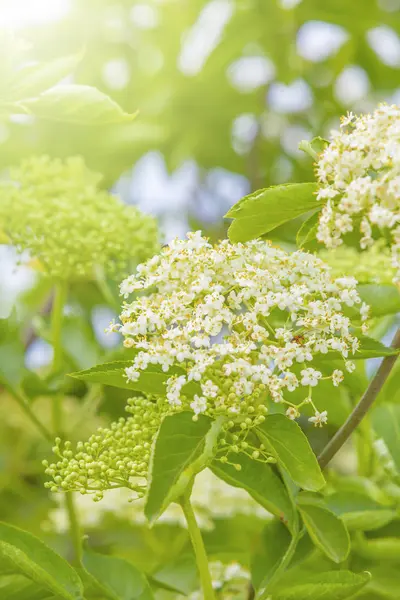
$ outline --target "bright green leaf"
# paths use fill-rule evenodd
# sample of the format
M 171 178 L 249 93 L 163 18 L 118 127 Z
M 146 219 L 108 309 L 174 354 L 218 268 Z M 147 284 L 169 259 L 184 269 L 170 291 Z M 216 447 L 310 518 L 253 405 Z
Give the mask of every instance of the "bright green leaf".
M 225 464 L 215 460 L 210 467 L 216 475 L 231 485 L 245 489 L 258 503 L 283 521 L 292 531 L 294 520 L 294 509 L 287 491 L 284 485 L 271 466 L 252 459 L 243 454 L 238 454 L 235 458 L 235 462 L 241 466 L 240 472 L 233 467 L 233 465 Z
M 82 583 L 76 572 L 65 560 L 32 534 L 4 523 L 0 523 L 0 557 L 10 565 L 15 573 L 24 575 L 41 586 L 50 590 L 59 597 L 68 600 L 83 600 L 83 588 Z
M 385 403 L 375 408 L 372 413 L 372 421 L 373 427 L 378 437 L 383 439 L 398 470 L 400 470 L 400 405 L 390 404 Z
M 296 500 L 303 520 L 307 530 L 314 544 L 328 556 L 332 560 L 337 563 L 341 562 L 347 558 L 350 550 L 350 539 L 347 529 L 342 520 L 329 510 L 323 502 L 316 503 L 305 494 L 300 493 Z
M 34 98 L 18 103 L 31 114 L 44 119 L 76 123 L 87 125 L 100 125 L 133 121 L 136 115 L 125 113 L 116 102 L 96 88 L 90 86 L 74 84 L 57 86 Z
M 400 312 L 400 293 L 398 289 L 395 285 L 387 284 L 361 284 L 356 286 L 361 298 L 364 302 L 370 306 L 372 316 L 377 317 L 393 314 Z
M 15 75 L 11 88 L 10 95 L 10 99 L 16 101 L 35 97 L 57 84 L 62 79 L 71 73 L 82 59 L 82 53 L 76 55 L 58 58 L 50 62 L 24 66 Z
M 322 203 L 318 203 L 314 194 L 317 187 L 315 183 L 304 183 L 302 184 L 294 184 L 280 185 L 260 190 L 242 199 L 230 209 L 225 217 L 235 219 L 229 228 L 228 234 L 231 242 L 245 242 L 260 237 L 284 223 L 310 211 L 322 208 Z
M 148 492 L 146 500 L 145 513 L 150 522 L 154 522 L 162 513 L 170 503 L 181 496 L 193 479 L 196 473 L 202 470 L 213 456 L 214 448 L 222 423 L 220 420 L 214 421 L 202 414 L 197 421 L 193 421 L 193 414 L 189 412 L 182 412 L 166 417 L 163 421 L 156 438 L 150 463 Z
M 91 551 L 85 551 L 83 557 L 83 566 L 94 581 L 97 588 L 108 600 L 153 600 L 153 595 L 145 575 L 130 563 L 124 559 L 113 556 L 102 555 Z
M 298 248 L 302 248 L 308 243 L 314 240 L 316 236 L 317 228 L 319 220 L 319 210 L 310 215 L 302 224 L 297 234 L 296 239 L 296 244 Z
M 151 394 L 164 394 L 167 380 L 173 375 L 182 375 L 186 372 L 179 367 L 172 367 L 166 373 L 157 365 L 150 365 L 145 371 L 141 372 L 140 377 L 134 382 L 127 379 L 124 372 L 126 368 L 132 366 L 132 360 L 130 361 L 117 361 L 101 364 L 86 370 L 81 371 L 69 374 L 70 376 L 90 383 L 94 383 L 139 391 Z M 189 394 L 193 394 L 199 391 L 198 386 L 195 382 L 190 382 L 184 388 L 185 392 Z
M 319 466 L 315 455 L 312 450 L 306 437 L 297 423 L 280 414 L 268 415 L 263 424 L 257 428 L 257 434 L 262 442 L 266 445 L 267 449 L 275 456 L 278 461 L 287 471 L 293 481 L 301 487 L 307 490 L 314 491 L 321 489 L 324 485 L 325 481 Z
M 370 581 L 370 573 L 364 573 L 356 574 L 349 571 L 330 571 L 332 572 L 322 573 L 302 579 L 299 583 L 292 583 L 289 588 L 280 587 L 273 596 L 273 600 L 345 600 L 363 588 Z
M 342 519 L 348 529 L 355 530 L 369 531 L 380 528 L 391 522 L 396 516 L 396 511 L 390 508 L 380 505 L 369 497 L 363 494 L 352 491 L 350 492 L 338 492 L 326 497 L 325 502 L 328 508 Z
M 299 149 L 303 151 L 313 158 L 313 160 L 317 161 L 319 156 L 325 148 L 329 143 L 329 141 L 319 136 L 314 138 L 311 140 L 302 140 L 299 144 Z

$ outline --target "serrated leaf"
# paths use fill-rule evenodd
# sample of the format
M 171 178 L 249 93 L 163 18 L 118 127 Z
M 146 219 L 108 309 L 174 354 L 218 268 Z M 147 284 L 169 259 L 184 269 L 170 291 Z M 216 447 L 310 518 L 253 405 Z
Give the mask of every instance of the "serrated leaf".
M 346 527 L 342 520 L 326 507 L 322 501 L 316 503 L 305 494 L 300 493 L 296 499 L 303 521 L 310 536 L 315 545 L 333 561 L 339 563 L 346 559 L 350 550 L 350 538 Z
M 315 455 L 305 435 L 297 423 L 280 414 L 267 415 L 263 424 L 256 429 L 257 435 L 267 448 L 276 458 L 279 464 L 286 470 L 293 481 L 304 489 L 312 491 L 317 491 L 325 485 L 325 481 Z
M 54 60 L 50 62 L 24 66 L 15 73 L 10 92 L 10 99 L 15 101 L 38 96 L 39 94 L 52 87 L 72 72 L 82 59 L 83 54 L 81 53 L 72 56 L 62 57 Z
M 104 597 L 110 600 L 153 600 L 154 597 L 148 582 L 144 574 L 139 571 L 136 567 L 124 559 L 113 556 L 103 555 L 86 550 L 83 555 L 83 565 L 86 571 L 94 581 L 95 585 Z
M 158 518 L 171 502 L 177 499 L 182 495 L 197 473 L 202 470 L 213 457 L 214 447 L 222 425 L 221 418 L 215 421 L 201 414 L 197 421 L 193 421 L 193 413 L 186 411 L 165 417 L 154 442 L 149 471 L 149 481 L 145 509 L 145 514 L 149 521 L 153 522 Z
M 70 84 L 52 88 L 41 94 L 36 98 L 28 99 L 18 103 L 32 115 L 45 119 L 89 125 L 99 125 L 128 122 L 133 120 L 137 114 L 128 114 L 111 98 L 96 88 L 84 85 Z
M 238 454 L 235 458 L 235 462 L 241 466 L 241 471 L 236 470 L 233 465 L 221 463 L 220 461 L 213 461 L 211 468 L 216 475 L 231 485 L 245 489 L 258 503 L 283 521 L 291 531 L 293 529 L 294 517 L 294 509 L 287 491 L 279 477 L 275 474 L 271 465 L 259 462 L 250 458 L 243 454 Z
M 369 581 L 371 577 L 369 573 L 356 574 L 349 571 L 331 571 L 302 579 L 299 583 L 292 583 L 289 588 L 280 587 L 273 596 L 274 600 L 345 600 L 363 588 Z
M 142 371 L 137 381 L 134 382 L 127 379 L 125 375 L 125 369 L 132 366 L 132 360 L 128 361 L 115 361 L 101 364 L 86 370 L 71 373 L 70 376 L 90 383 L 94 383 L 139 391 L 151 394 L 164 394 L 167 380 L 173 375 L 184 375 L 185 371 L 179 367 L 171 367 L 166 373 L 157 365 L 150 365 L 146 370 Z M 183 387 L 185 393 L 190 394 L 194 394 L 201 391 L 200 387 L 194 382 L 190 382 Z
M 41 586 L 53 592 L 58 597 L 68 600 L 83 600 L 83 587 L 80 579 L 76 572 L 65 560 L 32 534 L 4 523 L 0 523 L 0 559 L 12 566 L 13 572 L 24 575 Z
M 228 230 L 228 236 L 232 243 L 245 242 L 259 237 L 269 232 L 282 224 L 310 211 L 321 209 L 324 203 L 317 201 L 314 194 L 317 188 L 316 183 L 304 183 L 300 184 L 294 184 L 280 185 L 260 190 L 244 198 L 232 207 L 225 216 L 234 219 Z

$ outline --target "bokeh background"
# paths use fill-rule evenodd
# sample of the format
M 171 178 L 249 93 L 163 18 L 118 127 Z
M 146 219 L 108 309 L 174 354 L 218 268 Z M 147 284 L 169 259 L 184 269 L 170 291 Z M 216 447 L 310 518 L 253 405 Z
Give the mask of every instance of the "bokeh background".
M 325 137 L 338 126 L 340 114 L 367 111 L 381 101 L 400 103 L 400 0 L 41 0 L 0 0 L 0 83 L 9 43 L 22 46 L 23 65 L 81 53 L 80 65 L 66 81 L 94 85 L 115 99 L 128 112 L 140 111 L 134 122 L 117 125 L 84 126 L 54 122 L 23 116 L 0 117 L 0 170 L 6 174 L 8 167 L 35 153 L 59 157 L 82 155 L 89 167 L 103 174 L 103 186 L 158 218 L 164 242 L 191 229 L 201 229 L 215 239 L 225 236 L 227 224 L 222 218 L 231 205 L 252 190 L 283 182 L 312 180 L 311 158 L 298 150 L 299 141 L 319 135 Z M 66 543 L 43 527 L 52 504 L 43 488 L 41 458 L 48 458 L 48 449 L 9 397 L 2 393 L 0 409 L 0 517 L 46 536 L 62 552 Z M 11 356 L 16 369 L 25 367 L 30 390 L 34 389 L 35 369 L 42 369 L 51 361 L 52 349 L 46 338 L 46 300 L 49 296 L 49 284 L 29 266 L 18 266 L 13 249 L 0 245 L 0 317 L 8 317 L 15 306 L 18 314 L 16 332 L 1 323 L 0 359 Z M 72 371 L 95 365 L 118 341 L 102 332 L 115 313 L 102 301 L 98 291 L 90 286 L 74 287 L 65 320 L 65 341 Z M 79 403 L 79 390 L 64 403 L 70 429 L 79 421 L 79 435 L 82 439 L 97 427 L 121 415 L 126 393 L 109 388 L 104 399 L 95 395 L 88 407 Z M 171 553 L 171 548 L 138 529 L 137 539 L 115 520 L 112 526 L 93 534 L 94 544 L 102 548 L 117 544 L 120 553 L 145 563 L 158 543 L 160 552 Z M 219 538 L 232 536 L 232 554 L 240 552 L 251 537 L 236 538 L 224 523 L 208 542 L 218 548 Z M 46 423 L 49 405 L 39 385 L 31 398 L 40 417 Z M 295 230 L 287 226 L 274 232 L 282 243 L 291 244 Z M 338 402 L 337 424 L 347 415 Z

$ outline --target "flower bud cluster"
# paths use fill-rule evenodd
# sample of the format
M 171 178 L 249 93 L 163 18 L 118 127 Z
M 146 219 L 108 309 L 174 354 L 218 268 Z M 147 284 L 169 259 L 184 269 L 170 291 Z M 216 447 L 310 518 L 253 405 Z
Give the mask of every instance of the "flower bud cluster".
M 340 245 L 344 235 L 358 228 L 361 236 L 360 247 L 364 249 L 372 245 L 377 236 L 388 235 L 392 249 L 392 261 L 398 279 L 400 270 L 400 108 L 396 106 L 381 105 L 373 114 L 367 114 L 357 117 L 351 113 L 342 120 L 340 131 L 334 133 L 331 142 L 320 155 L 316 170 L 319 183 L 318 200 L 328 200 L 321 213 L 317 235 L 317 239 L 322 242 L 329 248 L 334 248 Z
M 43 156 L 26 159 L 19 167 L 11 169 L 10 179 L 1 185 L 0 227 L 20 252 L 28 251 L 31 257 L 39 260 L 43 269 L 53 278 L 72 280 L 83 278 L 92 279 L 96 268 L 102 269 L 105 273 L 122 277 L 128 272 L 131 261 L 137 264 L 151 256 L 158 249 L 158 235 L 156 223 L 152 217 L 142 214 L 137 208 L 125 205 L 116 197 L 100 189 L 98 184 L 101 177 L 87 169 L 82 159 L 78 157 L 70 158 L 64 161 Z
M 328 267 L 317 257 L 303 251 L 289 254 L 265 241 L 258 240 L 235 245 L 226 240 L 214 247 L 199 233 L 188 234 L 188 240 L 175 240 L 158 255 L 138 267 L 138 273 L 129 277 L 121 284 L 121 293 L 126 297 L 135 292 L 133 301 L 124 305 L 120 325 L 112 325 L 125 337 L 124 346 L 139 350 L 132 364 L 126 371 L 127 380 L 136 381 L 149 365 L 161 367 L 166 374 L 173 365 L 180 372 L 167 378 L 166 403 L 172 407 L 183 407 L 189 404 L 195 415 L 203 413 L 212 417 L 223 415 L 245 432 L 264 420 L 267 396 L 275 402 L 288 405 L 287 414 L 290 418 L 298 418 L 302 404 L 311 404 L 315 412 L 312 422 L 319 426 L 326 421 L 326 412 L 321 419 L 312 402 L 312 391 L 322 378 L 330 378 L 336 387 L 343 380 L 343 372 L 337 369 L 323 376 L 315 361 L 332 351 L 344 359 L 344 367 L 351 371 L 353 364 L 347 359 L 358 351 L 359 341 L 350 328 L 354 325 L 344 313 L 346 307 L 359 308 L 361 322 L 367 320 L 367 308 L 361 301 L 356 289 L 356 279 L 344 276 L 333 281 Z M 304 388 L 304 401 L 297 406 L 290 402 L 290 393 L 298 388 Z
M 361 284 L 373 283 L 380 284 L 391 284 L 397 272 L 391 263 L 390 249 L 384 243 L 382 239 L 361 253 L 355 248 L 343 245 L 333 250 L 323 250 L 317 254 L 331 269 L 332 277 L 342 277 L 350 274 Z
M 220 600 L 231 600 L 235 599 L 240 600 L 248 597 L 249 587 L 251 578 L 250 573 L 245 567 L 236 562 L 232 562 L 229 564 L 225 564 L 220 561 L 214 561 L 208 564 L 212 580 L 213 587 L 217 593 Z M 189 595 L 189 600 L 206 600 L 201 591 L 195 591 Z M 178 596 L 177 600 L 183 600 L 184 596 Z
M 127 412 L 131 413 L 131 417 L 121 418 L 107 429 L 101 428 L 85 442 L 78 442 L 76 450 L 72 450 L 72 443 L 66 442 L 62 447 L 60 438 L 56 438 L 56 444 L 53 450 L 59 459 L 56 463 L 43 462 L 45 473 L 53 479 L 44 485 L 53 492 L 61 491 L 78 491 L 84 494 L 88 492 L 93 493 L 94 500 L 101 500 L 105 490 L 123 487 L 133 489 L 140 497 L 146 484 L 151 446 L 155 435 L 166 412 L 169 408 L 162 400 L 142 397 L 135 397 L 128 400 Z

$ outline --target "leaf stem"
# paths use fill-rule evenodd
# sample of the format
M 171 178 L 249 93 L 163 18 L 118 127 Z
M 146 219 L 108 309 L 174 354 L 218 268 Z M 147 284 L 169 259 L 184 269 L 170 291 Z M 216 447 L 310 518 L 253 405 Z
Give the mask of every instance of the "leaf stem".
M 64 306 L 67 298 L 67 285 L 63 282 L 56 283 L 51 316 L 51 330 L 53 349 L 53 358 L 52 369 L 53 373 L 57 373 L 61 367 L 62 361 L 62 327 Z
M 384 384 L 390 374 L 399 354 L 394 355 L 386 356 L 382 361 L 376 373 L 364 394 L 349 416 L 346 421 L 329 442 L 318 457 L 318 461 L 322 469 L 327 465 L 347 440 L 365 416 L 372 405 Z M 396 349 L 400 348 L 400 327 L 396 332 L 390 348 Z
M 36 416 L 31 407 L 29 401 L 22 392 L 7 383 L 8 384 L 3 384 L 5 388 L 13 397 L 20 407 L 40 432 L 47 441 L 52 442 L 54 437 L 51 434 L 42 423 Z
M 212 584 L 211 576 L 209 571 L 208 560 L 203 541 L 190 500 L 191 489 L 189 487 L 189 492 L 185 494 L 181 500 L 181 504 L 188 527 L 188 529 L 192 544 L 200 577 L 204 598 L 204 600 L 215 600 L 216 598 Z
M 62 328 L 64 307 L 67 297 L 67 286 L 65 282 L 56 283 L 51 316 L 51 331 L 53 347 L 53 354 L 52 373 L 56 374 L 61 370 L 63 356 L 62 341 Z M 74 551 L 74 561 L 80 565 L 82 560 L 82 552 L 81 533 L 78 519 L 75 508 L 73 495 L 70 491 L 65 494 L 65 505 L 68 515 L 70 533 L 72 544 Z M 62 396 L 57 392 L 52 399 L 52 416 L 53 428 L 55 436 L 62 436 L 63 432 Z
M 74 561 L 80 566 L 82 562 L 83 551 L 82 548 L 82 535 L 79 522 L 75 508 L 74 497 L 73 492 L 67 492 L 65 495 L 65 503 L 68 514 L 70 530 L 70 534 L 73 547 L 74 551 Z

